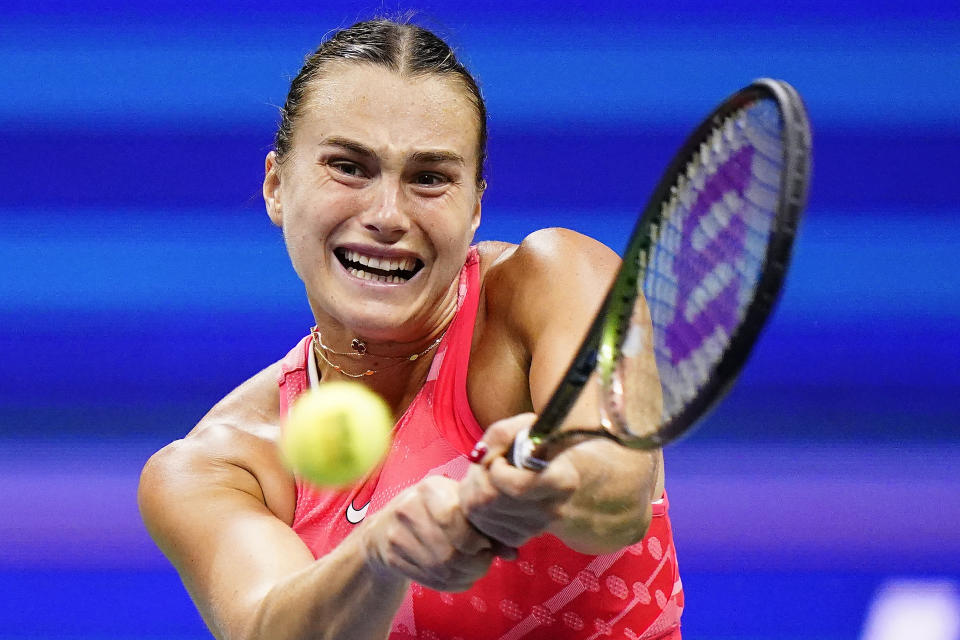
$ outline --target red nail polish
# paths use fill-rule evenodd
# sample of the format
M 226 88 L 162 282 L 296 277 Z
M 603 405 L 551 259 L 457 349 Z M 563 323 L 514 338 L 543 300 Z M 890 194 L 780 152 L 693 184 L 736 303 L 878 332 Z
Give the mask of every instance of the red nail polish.
M 474 448 L 470 453 L 469 458 L 472 463 L 479 463 L 483 458 L 487 451 L 487 445 L 481 441 L 477 442 Z

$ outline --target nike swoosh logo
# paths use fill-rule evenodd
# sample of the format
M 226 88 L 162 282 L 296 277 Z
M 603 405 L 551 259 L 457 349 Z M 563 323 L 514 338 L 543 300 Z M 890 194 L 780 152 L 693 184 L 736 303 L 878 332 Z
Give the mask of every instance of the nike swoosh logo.
M 364 519 L 370 503 L 369 500 L 361 509 L 355 509 L 352 503 L 349 504 L 346 511 L 346 520 L 352 524 L 358 524 Z

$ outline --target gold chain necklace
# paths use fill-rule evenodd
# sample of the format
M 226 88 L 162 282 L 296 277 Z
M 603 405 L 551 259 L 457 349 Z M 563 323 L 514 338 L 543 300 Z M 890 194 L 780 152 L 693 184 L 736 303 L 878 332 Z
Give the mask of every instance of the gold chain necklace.
M 427 354 L 439 345 L 445 333 L 441 335 L 422 351 L 406 356 L 377 356 L 367 353 L 365 343 L 358 338 L 354 339 L 351 346 L 356 352 L 338 352 L 324 345 L 318 326 L 313 326 L 310 331 L 313 338 L 313 347 L 315 355 L 340 374 L 352 378 L 362 378 L 400 365 L 406 362 L 412 362 Z M 363 357 L 367 355 L 386 359 L 399 360 L 394 363 L 376 370 L 368 369 L 361 373 L 351 373 L 343 370 L 341 366 L 334 363 L 326 356 L 325 352 L 340 356 Z

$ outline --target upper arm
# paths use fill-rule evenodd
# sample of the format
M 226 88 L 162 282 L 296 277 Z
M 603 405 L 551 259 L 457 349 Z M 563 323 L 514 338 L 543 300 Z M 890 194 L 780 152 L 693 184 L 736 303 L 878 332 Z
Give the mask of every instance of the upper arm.
M 569 230 L 548 229 L 530 235 L 503 263 L 496 282 L 504 289 L 498 293 L 497 309 L 510 317 L 504 322 L 528 354 L 527 384 L 534 413 L 541 413 L 570 365 L 605 298 L 621 260 L 602 244 Z M 630 449 L 603 438 L 594 438 L 563 450 L 562 455 L 578 470 L 578 488 L 551 531 L 577 550 L 593 553 L 619 548 L 642 537 L 650 518 L 650 498 L 662 490 L 662 469 L 659 452 Z M 592 429 L 600 425 L 599 386 L 595 375 L 585 386 L 564 424 Z M 658 412 L 660 398 L 652 352 L 638 364 L 651 368 L 649 396 L 651 412 Z
M 270 588 L 283 578 L 313 562 L 312 554 L 290 527 L 295 499 L 294 482 L 276 454 L 277 418 L 275 372 L 272 367 L 251 379 L 218 404 L 187 437 L 169 445 L 150 458 L 141 474 L 138 497 L 142 517 L 152 537 L 179 572 L 184 583 L 204 619 L 217 637 L 243 637 L 254 621 L 257 605 Z
M 251 437 L 224 426 L 213 426 L 187 439 L 170 444 L 151 458 L 142 472 L 138 496 L 142 516 L 152 537 L 176 568 L 206 622 L 217 637 L 243 637 L 259 601 L 277 581 L 312 562 L 312 555 L 295 533 L 267 507 L 257 477 L 238 460 L 215 454 L 216 449 L 229 441 Z
M 567 369 L 601 304 L 620 263 L 618 256 L 603 244 L 575 232 L 563 229 L 546 229 L 527 236 L 511 257 L 511 270 L 515 270 L 513 304 L 509 306 L 515 333 L 529 355 L 528 384 L 533 410 L 540 413 Z

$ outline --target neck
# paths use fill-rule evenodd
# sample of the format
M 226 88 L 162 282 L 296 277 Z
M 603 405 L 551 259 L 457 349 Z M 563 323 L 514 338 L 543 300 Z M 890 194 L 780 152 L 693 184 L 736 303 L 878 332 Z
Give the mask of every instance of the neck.
M 437 347 L 442 339 L 443 333 L 423 349 L 412 353 L 401 355 L 384 355 L 368 351 L 365 341 L 359 338 L 354 338 L 351 342 L 352 351 L 346 352 L 334 349 L 325 343 L 318 327 L 314 326 L 311 330 L 313 351 L 318 361 L 331 368 L 338 374 L 351 379 L 361 379 L 365 377 L 375 375 L 386 369 L 394 369 L 405 363 L 412 363 L 427 355 Z M 390 364 L 378 364 L 384 360 L 390 361 Z M 346 365 L 337 363 L 352 362 L 352 364 Z
M 389 404 L 396 420 L 404 412 L 421 388 L 432 364 L 435 348 L 413 360 L 407 359 L 387 359 L 369 355 L 358 359 L 325 355 L 322 349 L 317 349 L 317 338 L 314 334 L 312 354 L 313 365 L 320 381 L 334 381 L 351 380 L 363 385 L 377 393 Z
M 361 300 L 353 307 L 332 311 L 328 301 L 310 296 L 310 304 L 318 330 L 328 351 L 328 355 L 337 354 L 336 364 L 342 364 L 340 355 L 352 360 L 357 351 L 351 346 L 355 339 L 365 344 L 366 356 L 378 356 L 388 359 L 405 357 L 425 350 L 437 339 L 441 337 L 456 314 L 459 290 L 459 277 L 453 279 L 439 298 L 434 303 L 416 302 L 422 311 L 406 317 L 401 310 L 399 317 L 384 324 L 373 309 L 365 308 Z
M 317 372 L 322 382 L 336 380 L 353 380 L 380 394 L 393 410 L 395 417 L 399 417 L 418 393 L 427 377 L 440 341 L 456 315 L 459 290 L 459 277 L 450 283 L 439 304 L 427 306 L 429 313 L 421 319 L 412 319 L 390 329 L 366 325 L 353 326 L 330 314 L 320 305 L 311 300 L 320 340 L 314 334 L 314 344 L 320 343 L 327 348 L 315 353 Z M 353 345 L 355 340 L 362 342 L 365 348 L 358 350 Z
M 438 345 L 446 330 L 446 325 L 428 334 L 423 338 L 410 342 L 370 342 L 365 338 L 358 335 L 350 339 L 348 347 L 340 346 L 344 339 L 338 343 L 330 340 L 320 327 L 315 325 L 311 330 L 315 344 L 322 350 L 323 360 L 333 360 L 333 365 L 353 362 L 355 366 L 344 366 L 344 370 L 351 371 L 359 367 L 362 362 L 384 361 L 384 360 L 397 362 L 406 360 L 414 361 L 430 352 Z
M 456 287 L 447 302 L 438 306 L 435 318 L 429 324 L 430 329 L 417 331 L 418 337 L 410 339 L 378 340 L 353 331 L 330 318 L 324 324 L 319 321 L 313 330 L 313 350 L 317 373 L 321 381 L 353 380 L 380 394 L 393 410 L 395 417 L 399 417 L 417 394 L 425 381 L 440 342 L 456 314 Z M 364 346 L 358 350 L 356 341 L 362 342 Z

